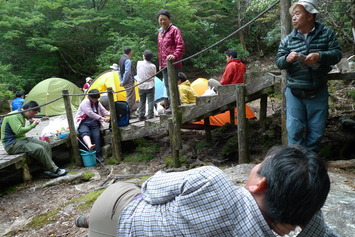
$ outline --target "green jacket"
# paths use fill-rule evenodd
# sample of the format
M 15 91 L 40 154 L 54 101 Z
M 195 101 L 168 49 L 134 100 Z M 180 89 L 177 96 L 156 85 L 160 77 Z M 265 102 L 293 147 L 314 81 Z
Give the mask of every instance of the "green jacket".
M 14 143 L 18 140 L 26 138 L 25 134 L 32 129 L 36 127 L 36 124 L 33 123 L 25 127 L 26 119 L 23 113 L 20 113 L 12 115 L 6 116 L 3 120 L 1 127 L 1 139 L 4 148 Z M 8 114 L 11 114 L 16 113 L 20 111 L 17 110 L 12 112 Z
M 308 90 L 314 90 L 324 86 L 327 82 L 327 74 L 332 70 L 331 66 L 336 64 L 342 59 L 342 50 L 336 37 L 334 31 L 319 22 L 315 22 L 315 30 L 308 35 L 307 40 L 305 40 L 303 35 L 296 30 L 293 31 L 281 41 L 275 61 L 277 66 L 281 69 L 287 69 L 287 87 Z M 302 68 L 300 62 L 287 63 L 286 58 L 292 51 L 306 55 L 310 53 L 316 52 L 320 53 L 319 67 L 317 69 L 313 69 L 310 67 L 306 68 Z

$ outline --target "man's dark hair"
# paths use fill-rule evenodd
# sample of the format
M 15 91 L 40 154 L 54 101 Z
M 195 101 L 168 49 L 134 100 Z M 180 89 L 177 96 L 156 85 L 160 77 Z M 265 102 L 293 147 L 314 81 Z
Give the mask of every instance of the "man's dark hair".
M 330 182 L 324 162 L 313 152 L 299 145 L 294 145 L 287 147 L 279 146 L 270 149 L 258 172 L 258 174 L 266 178 L 267 186 L 265 193 L 265 198 L 266 216 L 275 222 L 301 226 L 307 224 L 310 220 L 321 208 L 325 203 L 330 187 Z
M 187 77 L 186 76 L 183 72 L 179 72 L 178 75 L 178 80 L 181 80 L 181 82 L 185 82 Z
M 100 95 L 98 90 L 97 89 L 93 89 L 88 92 L 88 96 L 91 98 L 97 99 L 100 98 Z
M 170 19 L 171 19 L 171 15 L 169 11 L 165 9 L 160 9 L 162 10 L 159 10 L 157 14 L 157 18 L 159 18 L 160 15 L 164 15 Z
M 234 58 L 237 58 L 238 56 L 237 52 L 233 49 L 228 49 L 225 53 L 226 55 L 231 56 Z
M 16 91 L 15 93 L 16 97 L 21 97 L 25 94 L 21 91 Z
M 37 111 L 40 112 L 40 107 L 37 106 L 39 106 L 37 102 L 35 101 L 29 101 L 29 102 L 23 105 L 22 108 L 24 110 L 32 109 Z
M 145 59 L 146 60 L 150 62 L 151 62 L 152 58 L 153 58 L 153 54 L 151 50 L 145 50 L 143 54 Z
M 125 47 L 124 50 L 124 54 L 128 54 L 133 50 L 129 47 Z

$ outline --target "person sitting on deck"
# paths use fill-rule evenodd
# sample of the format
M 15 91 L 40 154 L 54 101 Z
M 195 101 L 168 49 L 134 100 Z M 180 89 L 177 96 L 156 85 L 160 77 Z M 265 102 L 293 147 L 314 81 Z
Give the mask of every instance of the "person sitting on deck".
M 79 136 L 84 142 L 88 150 L 96 150 L 96 155 L 99 160 L 103 161 L 101 154 L 101 133 L 100 129 L 102 126 L 101 122 L 109 122 L 111 119 L 104 116 L 110 116 L 110 114 L 99 101 L 100 95 L 98 89 L 93 89 L 88 92 L 88 97 L 82 101 L 76 114 L 75 119 L 76 124 L 79 124 L 78 129 Z M 91 139 L 93 138 L 94 144 L 92 143 Z
M 181 102 L 183 104 L 189 104 L 196 103 L 196 99 L 197 95 L 191 86 L 190 81 L 186 79 L 186 75 L 182 72 L 179 72 L 178 75 L 178 85 Z
M 210 88 L 217 88 L 218 86 L 232 84 L 239 84 L 244 83 L 244 75 L 246 72 L 246 67 L 238 57 L 238 56 L 237 52 L 233 49 L 229 49 L 225 52 L 226 56 L 227 64 L 221 80 L 220 82 L 214 79 L 209 79 L 208 84 Z
M 38 119 L 34 119 L 35 116 L 40 110 L 38 103 L 35 101 L 31 101 L 22 106 L 22 108 L 11 112 L 10 115 L 5 117 L 2 124 L 1 129 L 1 138 L 3 146 L 7 153 L 11 155 L 15 154 L 24 153 L 37 160 L 42 164 L 45 169 L 45 174 L 51 177 L 57 177 L 62 176 L 67 174 L 69 172 L 67 170 L 58 168 L 56 164 L 52 161 L 52 152 L 50 144 L 44 141 L 29 137 L 26 137 L 25 134 L 34 128 L 39 124 L 40 120 Z M 30 121 L 30 125 L 26 126 L 26 119 Z
M 245 187 L 235 185 L 229 177 L 221 170 L 216 167 L 210 166 L 202 167 L 181 172 L 167 173 L 160 171 L 145 181 L 140 189 L 135 183 L 118 182 L 108 187 L 95 202 L 89 215 L 83 215 L 75 219 L 76 226 L 89 228 L 89 237 L 108 236 L 194 236 L 198 237 L 217 236 L 275 236 L 274 232 L 280 235 L 288 234 L 298 226 L 303 228 L 299 236 L 338 236 L 324 222 L 320 209 L 324 204 L 330 189 L 330 180 L 324 162 L 314 153 L 298 145 L 288 147 L 280 146 L 271 148 L 263 161 L 252 169 Z

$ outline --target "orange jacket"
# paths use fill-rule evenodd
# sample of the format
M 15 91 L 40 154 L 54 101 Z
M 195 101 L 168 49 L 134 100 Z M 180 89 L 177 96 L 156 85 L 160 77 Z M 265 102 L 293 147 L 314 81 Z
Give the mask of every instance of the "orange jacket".
M 242 63 L 240 59 L 233 59 L 228 62 L 224 73 L 222 77 L 222 80 L 220 81 L 222 85 L 233 84 L 239 84 L 244 83 L 244 75 L 246 71 L 246 66 Z

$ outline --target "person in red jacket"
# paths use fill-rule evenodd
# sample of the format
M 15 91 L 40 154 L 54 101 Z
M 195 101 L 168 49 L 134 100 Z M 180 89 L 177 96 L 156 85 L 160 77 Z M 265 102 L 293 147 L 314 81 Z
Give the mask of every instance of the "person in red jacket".
M 246 67 L 238 57 L 237 52 L 233 49 L 228 49 L 225 53 L 226 55 L 227 65 L 221 80 L 220 82 L 214 79 L 210 79 L 208 82 L 209 87 L 213 88 L 214 87 L 215 88 L 221 85 L 235 84 L 239 84 L 244 83 L 244 75 L 246 71 Z
M 176 62 L 181 60 L 184 53 L 185 47 L 184 41 L 180 30 L 171 23 L 171 15 L 169 11 L 165 9 L 161 9 L 157 14 L 158 22 L 161 28 L 158 31 L 158 51 L 159 71 L 167 66 L 166 60 L 170 60 Z M 170 95 L 168 81 L 168 74 L 167 69 L 162 71 L 164 83 L 168 98 L 165 98 L 164 101 L 166 108 L 169 107 L 169 101 Z M 174 65 L 178 70 L 182 70 L 182 62 Z

